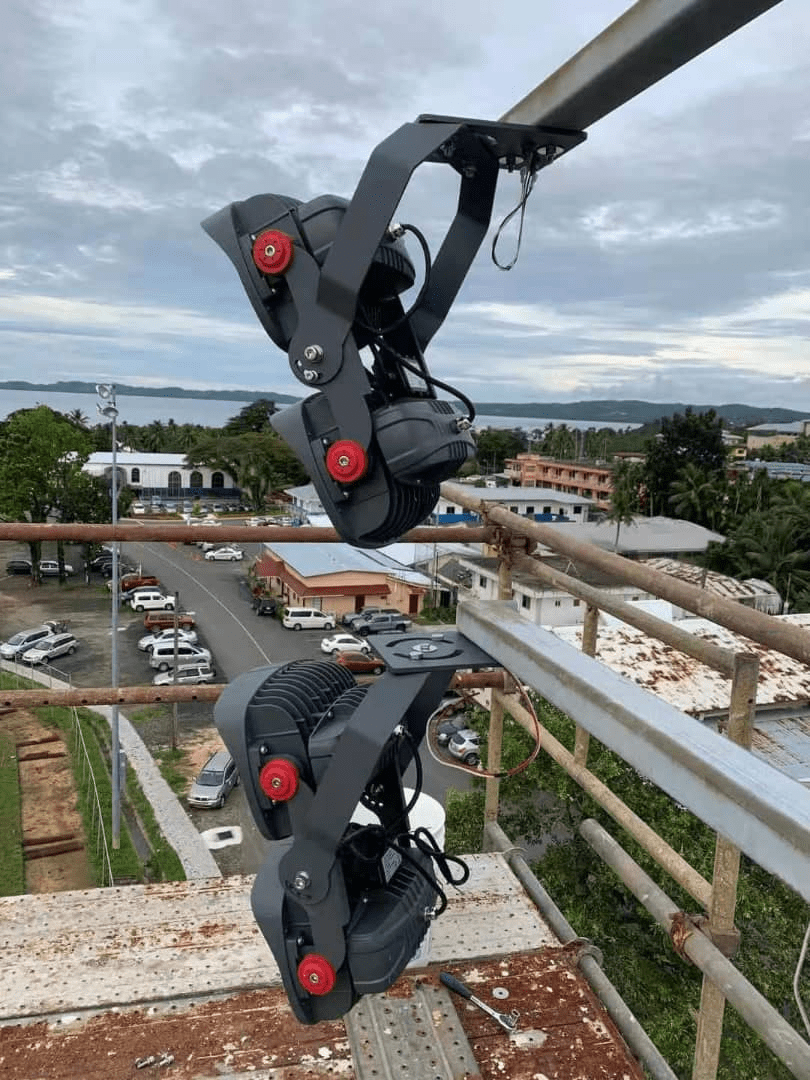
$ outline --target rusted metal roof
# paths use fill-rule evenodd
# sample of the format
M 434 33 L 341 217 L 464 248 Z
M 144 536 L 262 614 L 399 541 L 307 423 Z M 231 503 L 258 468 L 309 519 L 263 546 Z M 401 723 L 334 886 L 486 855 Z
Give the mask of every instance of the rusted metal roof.
M 0 899 L 0 915 L 4 928 L 4 977 L 0 985 L 0 1059 L 5 1080 L 65 1080 L 167 1075 L 182 1080 L 229 1076 L 287 1080 L 364 1076 L 342 1022 L 306 1027 L 298 1024 L 287 1004 L 272 956 L 256 927 L 248 904 L 253 878 L 235 877 L 204 882 L 189 882 Z M 436 1076 L 524 1079 L 539 1076 L 641 1080 L 641 1072 L 577 968 L 575 947 L 561 947 L 500 855 L 470 856 L 471 882 L 450 896 L 450 910 L 433 925 L 427 967 L 407 971 L 384 995 L 393 1002 L 413 996 L 420 987 L 439 989 L 439 968 L 452 971 L 498 1011 L 517 1009 L 522 1013 L 516 1034 L 510 1035 L 461 999 L 447 999 L 430 1014 L 438 1035 L 454 1009 L 469 1042 L 478 1071 L 436 1071 Z M 390 1058 L 382 1075 L 417 1075 L 402 1069 L 402 1044 L 395 1025 L 381 1044 Z
M 683 711 L 695 715 L 724 712 L 729 706 L 730 680 L 657 640 L 626 624 L 599 629 L 597 644 L 597 659 L 634 682 L 648 689 Z M 757 691 L 757 706 L 780 704 L 803 705 L 810 702 L 810 668 L 705 619 L 685 619 L 678 622 L 680 628 L 731 650 L 757 653 L 760 661 L 760 679 Z M 581 643 L 581 626 L 550 627 L 558 637 L 579 647 Z M 799 627 L 810 628 L 810 613 L 772 617 Z
M 642 561 L 652 568 L 703 588 L 717 595 L 753 605 L 755 601 L 767 598 L 780 604 L 780 597 L 776 590 L 766 582 L 757 581 L 750 579 L 744 581 L 680 560 L 665 558 L 650 558 Z

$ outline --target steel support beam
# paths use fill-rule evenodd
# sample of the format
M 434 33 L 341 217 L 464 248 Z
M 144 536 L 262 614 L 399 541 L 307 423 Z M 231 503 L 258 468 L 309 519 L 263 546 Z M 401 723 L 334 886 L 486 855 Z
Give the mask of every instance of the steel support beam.
M 457 626 L 463 634 L 494 657 L 516 677 L 538 691 L 646 777 L 767 870 L 774 873 L 810 902 L 810 793 L 792 779 L 605 666 L 520 616 L 515 606 L 509 602 L 487 603 L 472 601 L 459 604 Z
M 635 4 L 501 117 L 503 121 L 527 124 L 543 124 L 583 130 L 591 125 L 777 4 L 781 0 L 639 0 Z

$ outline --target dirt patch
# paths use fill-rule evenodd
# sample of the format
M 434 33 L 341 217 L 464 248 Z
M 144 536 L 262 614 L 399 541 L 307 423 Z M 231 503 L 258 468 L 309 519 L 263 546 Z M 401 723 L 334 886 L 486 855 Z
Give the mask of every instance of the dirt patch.
M 60 734 L 43 724 L 31 713 L 19 709 L 2 717 L 4 727 L 16 743 L 21 793 L 22 836 L 25 861 L 25 887 L 29 894 L 91 888 L 94 884 L 84 845 L 83 823 L 77 807 L 77 798 L 69 751 Z

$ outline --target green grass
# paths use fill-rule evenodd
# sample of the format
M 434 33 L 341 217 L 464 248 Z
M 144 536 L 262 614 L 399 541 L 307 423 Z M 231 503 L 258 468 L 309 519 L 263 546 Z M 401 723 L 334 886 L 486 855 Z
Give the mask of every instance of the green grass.
M 170 708 L 167 704 L 156 703 L 147 705 L 132 712 L 128 711 L 128 717 L 133 724 L 137 726 L 156 720 L 168 719 L 171 714 Z
M 79 719 L 98 788 L 114 879 L 184 880 L 185 876 L 179 859 L 161 832 L 150 804 L 143 793 L 133 769 L 127 768 L 124 795 L 137 813 L 153 853 L 145 868 L 141 863 L 122 817 L 120 833 L 121 847 L 117 850 L 111 849 L 111 801 L 112 787 L 108 764 L 111 739 L 109 726 L 102 716 L 90 710 L 80 709 Z M 24 893 L 24 882 L 18 777 L 14 746 L 0 734 L 0 896 Z M 88 854 L 97 884 L 106 883 L 103 855 L 97 856 L 94 851 L 95 826 L 91 831 L 93 795 L 89 778 L 82 780 L 81 750 L 77 751 L 72 710 L 47 707 L 35 710 L 42 722 L 63 731 L 71 756 L 80 810 L 88 842 Z M 30 681 L 0 673 L 0 686 L 17 689 L 37 686 Z M 174 764 L 169 751 L 169 767 Z
M 24 878 L 24 864 L 22 848 L 21 803 L 16 747 L 13 738 L 0 731 L 0 896 L 20 895 L 25 891 Z
M 188 787 L 188 777 L 176 767 L 184 762 L 187 756 L 186 752 L 180 749 L 173 749 L 167 748 L 155 752 L 154 756 L 159 766 L 162 775 L 176 795 L 184 794 Z

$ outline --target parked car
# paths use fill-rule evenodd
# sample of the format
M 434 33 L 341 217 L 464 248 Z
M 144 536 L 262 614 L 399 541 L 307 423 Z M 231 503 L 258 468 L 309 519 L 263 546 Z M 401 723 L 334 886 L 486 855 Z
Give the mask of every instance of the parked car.
M 341 622 L 347 629 L 351 630 L 355 622 L 369 618 L 374 615 L 381 614 L 388 614 L 397 615 L 402 614 L 395 608 L 390 607 L 368 606 L 363 608 L 360 612 L 351 612 L 346 614 L 342 617 Z
M 205 559 L 209 561 L 241 561 L 243 558 L 243 551 L 238 548 L 229 546 L 206 551 Z
M 367 653 L 371 651 L 369 644 L 365 641 L 353 635 L 343 633 L 339 633 L 329 637 L 322 638 L 320 649 L 325 653 L 330 654 L 343 650 L 353 650 Z
M 154 589 L 145 589 L 134 591 L 129 599 L 130 605 L 133 611 L 138 612 L 157 609 L 174 610 L 174 599 L 159 591 Z
M 203 808 L 215 808 L 223 805 L 229 793 L 238 782 L 238 774 L 234 760 L 227 751 L 218 751 L 210 757 L 195 780 L 187 796 L 188 805 Z
M 356 621 L 352 626 L 353 631 L 360 636 L 366 636 L 370 634 L 389 632 L 405 632 L 412 622 L 406 617 L 398 613 L 396 614 L 378 614 L 362 620 Z
M 264 517 L 258 516 L 248 518 L 246 524 L 249 526 L 256 527 L 263 526 L 267 524 L 267 519 Z
M 211 506 L 212 513 L 222 513 L 226 511 L 223 505 L 218 503 L 216 503 Z
M 275 615 L 277 608 L 277 602 L 275 598 L 271 597 L 254 597 L 252 601 L 252 607 L 256 614 L 260 616 L 271 615 Z
M 180 628 L 189 628 L 195 626 L 195 617 L 193 612 L 151 611 L 144 615 L 144 625 L 145 629 L 154 631 L 174 627 L 175 623 Z
M 61 656 L 74 654 L 79 644 L 73 634 L 65 632 L 49 635 L 39 640 L 30 648 L 23 653 L 22 658 L 25 663 L 31 664 L 48 663 Z
M 119 580 L 119 588 L 122 593 L 129 592 L 139 588 L 144 588 L 148 587 L 159 588 L 160 584 L 159 580 L 154 576 L 139 574 L 125 574 Z M 109 582 L 107 587 L 111 592 L 113 583 Z
M 133 515 L 144 515 L 146 511 L 146 508 L 144 504 L 140 502 L 132 502 L 130 509 L 130 513 Z
M 30 575 L 32 570 L 32 564 L 30 560 L 25 558 L 13 558 L 8 561 L 6 565 L 6 572 L 9 574 L 23 574 Z
M 7 660 L 17 660 L 29 649 L 37 643 L 54 632 L 54 626 L 46 624 L 35 628 L 19 632 L 0 645 L 0 657 Z
M 177 513 L 177 503 L 174 501 L 167 501 L 164 505 L 164 509 L 166 513 Z
M 156 633 L 150 633 L 140 638 L 137 644 L 140 651 L 151 651 L 154 646 L 159 643 L 165 641 L 173 641 L 175 636 L 175 631 L 173 627 L 168 629 L 160 630 Z M 178 641 L 185 641 L 191 644 L 197 644 L 197 633 L 192 629 L 186 629 L 178 628 L 176 634 Z
M 59 564 L 57 560 L 40 560 L 39 565 L 39 569 L 41 576 L 59 576 Z M 73 566 L 64 562 L 63 567 L 65 575 L 71 575 L 75 573 Z
M 152 679 L 153 685 L 172 685 L 176 683 L 182 685 L 188 685 L 199 684 L 213 681 L 216 676 L 214 668 L 210 664 L 204 663 L 186 664 L 178 665 L 176 681 L 174 675 L 175 669 L 171 668 L 157 673 Z
M 335 620 L 334 615 L 310 608 L 302 607 L 287 607 L 283 609 L 282 626 L 295 630 L 308 629 L 321 629 L 332 630 L 335 626 Z
M 469 728 L 463 728 L 452 735 L 447 744 L 447 749 L 451 755 L 469 765 L 478 765 L 480 761 L 480 737 L 477 732 Z
M 212 657 L 210 651 L 200 646 L 178 641 L 176 647 L 173 641 L 159 643 L 151 649 L 149 665 L 159 671 L 164 671 L 174 666 L 175 662 L 179 663 L 211 663 Z
M 385 663 L 379 658 L 361 650 L 353 650 L 349 651 L 338 651 L 332 658 L 341 666 L 354 673 L 381 675 L 385 669 Z

